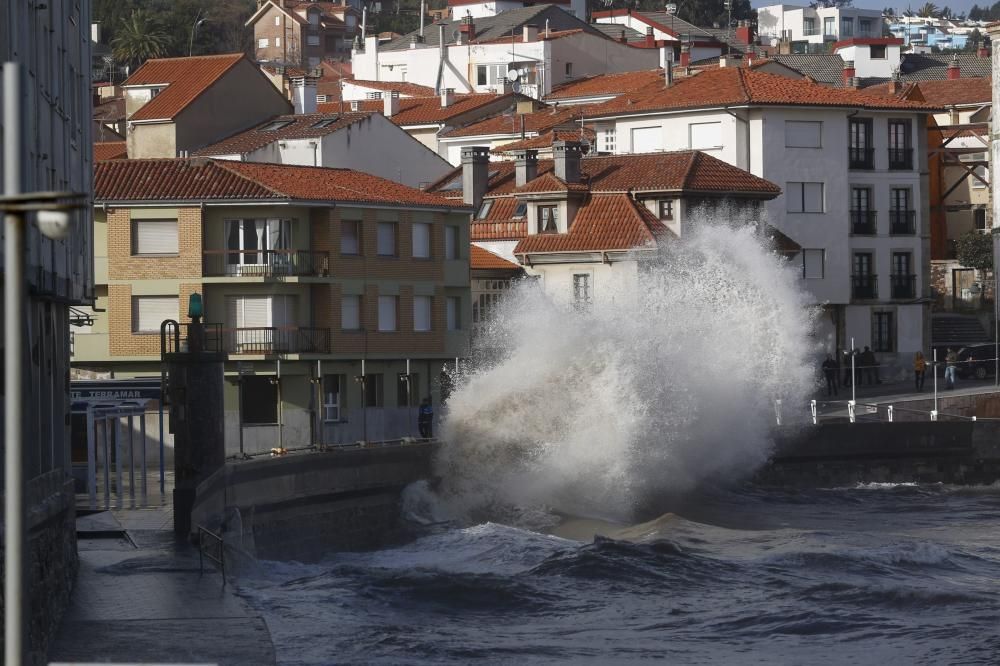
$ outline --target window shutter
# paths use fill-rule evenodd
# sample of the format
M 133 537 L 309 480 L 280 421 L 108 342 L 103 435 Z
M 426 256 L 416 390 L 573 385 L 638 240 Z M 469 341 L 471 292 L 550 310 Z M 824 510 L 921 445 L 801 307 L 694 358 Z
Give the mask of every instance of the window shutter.
M 431 311 L 432 301 L 430 296 L 415 296 L 413 301 L 414 315 L 414 331 L 419 331 L 423 332 L 431 330 Z
M 445 227 L 445 258 L 449 260 L 459 259 L 458 250 L 458 228 L 450 225 Z
M 633 128 L 631 131 L 631 153 L 637 153 L 659 151 L 663 150 L 663 130 L 659 125 L 653 127 Z
M 259 328 L 270 327 L 272 324 L 272 304 L 270 298 L 266 297 L 242 297 L 239 299 L 242 303 L 242 319 L 238 324 L 238 328 Z
M 356 295 L 344 295 L 341 301 L 341 328 L 345 330 L 357 330 L 361 328 L 360 323 L 360 297 Z
M 709 123 L 693 123 L 689 125 L 690 139 L 690 149 L 710 149 L 722 147 L 722 135 L 721 122 L 711 122 Z
M 823 212 L 823 183 L 803 183 L 803 199 L 805 212 Z
M 459 305 L 459 297 L 448 297 L 446 311 L 447 326 L 448 330 L 460 330 Z
M 396 317 L 397 313 L 397 296 L 379 296 L 378 327 L 379 331 L 397 331 Z
M 178 232 L 176 220 L 137 220 L 133 222 L 134 238 L 134 254 L 178 254 Z
M 377 233 L 377 254 L 384 256 L 394 256 L 396 253 L 396 227 L 395 223 L 379 223 Z
M 412 235 L 413 247 L 412 249 L 413 257 L 420 258 L 430 258 L 430 225 L 425 223 L 414 223 L 412 226 Z
M 177 319 L 179 311 L 179 298 L 175 296 L 133 297 L 133 332 L 159 332 L 162 321 L 168 319 Z

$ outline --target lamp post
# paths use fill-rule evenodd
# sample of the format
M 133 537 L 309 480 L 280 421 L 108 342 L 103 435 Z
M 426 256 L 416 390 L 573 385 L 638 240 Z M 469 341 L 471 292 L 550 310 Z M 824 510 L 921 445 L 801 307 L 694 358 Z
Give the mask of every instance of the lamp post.
M 4 215 L 4 340 L 5 348 L 4 407 L 5 411 L 4 510 L 5 527 L 4 572 L 4 612 L 5 664 L 16 666 L 23 663 L 25 631 L 24 611 L 25 549 L 24 473 L 23 464 L 23 362 L 26 283 L 24 269 L 26 213 L 35 213 L 35 220 L 43 234 L 54 239 L 64 238 L 70 230 L 70 210 L 84 207 L 83 195 L 67 192 L 21 192 L 22 183 L 21 66 L 9 61 L 3 67 L 4 182 L 0 210 Z
M 199 12 L 196 16 L 196 20 L 192 27 L 192 28 L 189 40 L 189 58 L 193 52 L 193 40 L 197 32 L 198 28 L 208 20 L 207 18 L 198 18 L 200 15 L 200 9 Z

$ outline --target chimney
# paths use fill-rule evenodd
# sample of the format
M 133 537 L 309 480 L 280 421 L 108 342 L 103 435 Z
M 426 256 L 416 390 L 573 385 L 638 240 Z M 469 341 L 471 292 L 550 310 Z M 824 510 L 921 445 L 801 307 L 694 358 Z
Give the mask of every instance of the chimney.
M 453 88 L 444 88 L 441 90 L 440 99 L 441 107 L 444 108 L 450 107 L 454 102 L 454 98 L 455 92 Z
M 291 77 L 290 84 L 292 99 L 295 114 L 309 114 L 317 112 L 317 79 L 313 77 Z
M 463 203 L 478 210 L 488 187 L 489 171 L 489 149 L 485 147 L 474 146 L 461 148 Z
M 674 79 L 673 62 L 670 60 L 666 60 L 664 63 L 664 77 L 665 87 L 669 88 L 673 85 Z
M 515 183 L 516 187 L 520 187 L 533 180 L 537 177 L 538 162 L 537 159 L 538 151 L 531 149 L 526 149 L 522 150 L 514 151 L 515 165 Z
M 393 90 L 383 93 L 383 98 L 384 106 L 383 115 L 389 119 L 399 112 L 399 91 Z
M 856 77 L 856 71 L 854 61 L 844 61 L 842 77 L 842 82 L 845 87 L 851 87 L 851 80 Z
M 460 32 L 464 37 L 466 41 L 471 41 L 475 36 L 475 27 L 472 16 L 468 15 L 464 17 L 460 26 Z
M 537 25 L 531 24 L 525 24 L 522 29 L 522 39 L 523 43 L 527 43 L 536 41 L 538 37 L 538 29 Z
M 448 60 L 448 48 L 445 33 L 445 24 L 441 23 L 439 26 L 439 67 L 444 65 L 442 64 Z
M 960 68 L 957 56 L 957 54 L 952 56 L 952 59 L 947 69 L 947 79 L 952 80 L 958 80 L 961 76 Z
M 579 183 L 581 172 L 580 164 L 582 153 L 582 145 L 576 141 L 555 141 L 553 145 L 554 168 L 555 176 L 567 183 Z
M 423 38 L 420 34 L 415 34 L 411 36 L 409 48 L 413 49 L 417 48 L 419 44 L 423 42 Z
M 739 24 L 735 31 L 735 38 L 738 43 L 746 45 L 750 45 L 753 41 L 754 37 L 752 28 L 749 21 L 744 20 L 739 22 Z
M 655 40 L 652 26 L 646 27 L 645 42 L 645 47 L 655 47 Z
M 690 52 L 690 45 L 686 44 L 681 45 L 680 62 L 680 66 L 685 68 L 689 66 L 691 57 Z
M 741 61 L 740 54 L 733 53 L 731 54 L 725 54 L 720 56 L 719 63 L 721 68 L 732 67 L 738 67 Z

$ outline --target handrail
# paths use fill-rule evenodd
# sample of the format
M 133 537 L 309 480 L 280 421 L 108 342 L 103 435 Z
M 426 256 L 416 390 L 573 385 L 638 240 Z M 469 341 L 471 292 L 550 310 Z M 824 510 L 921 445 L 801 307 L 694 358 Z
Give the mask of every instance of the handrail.
M 222 585 L 224 588 L 226 584 L 225 565 L 225 544 L 222 536 L 214 533 L 201 525 L 198 525 L 199 569 L 199 577 L 204 573 L 204 559 L 207 558 L 211 561 L 217 563 L 220 567 L 222 578 Z M 217 556 L 206 548 L 206 535 L 218 545 L 218 554 Z

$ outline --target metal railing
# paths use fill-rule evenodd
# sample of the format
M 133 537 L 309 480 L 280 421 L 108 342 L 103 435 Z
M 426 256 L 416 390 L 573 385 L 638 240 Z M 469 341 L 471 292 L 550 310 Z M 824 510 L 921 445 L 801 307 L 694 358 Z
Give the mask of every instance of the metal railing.
M 888 148 L 889 166 L 887 167 L 891 170 L 913 170 L 913 152 L 912 148 Z
M 858 147 L 851 146 L 849 149 L 849 169 L 862 170 L 870 170 L 874 169 L 874 148 Z
M 226 584 L 225 563 L 225 545 L 222 537 L 199 525 L 198 530 L 199 566 L 199 577 L 204 573 L 204 561 L 206 558 L 219 565 L 222 581 L 223 588 Z
M 188 323 L 181 323 L 171 320 L 165 320 L 161 325 L 161 358 L 164 354 L 194 351 L 219 352 L 223 351 L 223 338 L 221 325 L 217 323 L 203 323 L 196 325 Z
M 911 299 L 915 298 L 916 291 L 915 286 L 916 275 L 894 274 L 890 276 L 891 282 L 891 299 Z
M 203 250 L 203 275 L 209 277 L 269 277 L 319 275 L 329 275 L 329 253 L 324 251 L 300 250 L 223 250 Z
M 851 234 L 856 235 L 876 235 L 877 231 L 877 215 L 876 211 L 868 210 L 850 210 L 851 228 Z
M 866 274 L 862 275 L 851 275 L 852 285 L 852 297 L 855 299 L 864 299 L 868 300 L 877 298 L 877 276 L 873 274 Z
M 890 210 L 890 235 L 913 235 L 915 232 L 915 210 Z
M 230 354 L 276 354 L 299 353 L 330 353 L 330 330 L 325 328 L 291 327 L 250 327 L 248 328 L 228 328 L 222 329 L 223 350 Z

